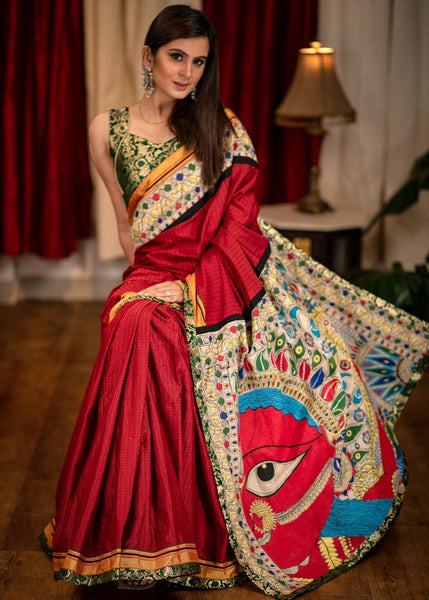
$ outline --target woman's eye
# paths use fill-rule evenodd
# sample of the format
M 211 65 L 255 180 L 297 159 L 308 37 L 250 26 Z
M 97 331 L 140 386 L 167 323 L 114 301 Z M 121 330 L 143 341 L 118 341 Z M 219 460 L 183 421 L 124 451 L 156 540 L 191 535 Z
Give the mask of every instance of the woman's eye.
M 264 497 L 269 496 L 278 491 L 299 465 L 307 452 L 304 452 L 290 461 L 266 461 L 256 464 L 250 471 L 247 479 L 246 488 L 249 492 L 260 497 Z
M 173 60 L 177 61 L 181 61 L 182 59 L 182 55 L 177 53 L 175 53 L 170 55 Z
M 195 65 L 199 66 L 203 66 L 205 65 L 205 61 L 202 59 L 196 59 L 194 62 Z

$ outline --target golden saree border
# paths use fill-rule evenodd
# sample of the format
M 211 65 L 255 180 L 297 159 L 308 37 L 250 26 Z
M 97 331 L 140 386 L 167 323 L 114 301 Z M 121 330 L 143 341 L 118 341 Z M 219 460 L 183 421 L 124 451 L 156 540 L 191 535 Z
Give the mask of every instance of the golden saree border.
M 203 302 L 201 298 L 198 294 L 196 288 L 196 281 L 195 272 L 186 277 L 186 283 L 188 287 L 190 300 L 191 298 L 194 314 L 194 323 L 195 327 L 202 327 L 206 325 L 205 314 L 205 307 Z
M 131 225 L 133 219 L 133 215 L 138 204 L 143 197 L 147 196 L 150 192 L 161 184 L 170 176 L 177 171 L 188 161 L 195 155 L 195 151 L 186 149 L 185 147 L 181 146 L 157 166 L 138 186 L 133 193 L 128 204 L 128 220 Z
M 202 175 L 202 163 L 198 160 L 194 151 L 181 147 L 166 158 L 137 186 L 129 201 L 128 208 L 128 218 L 130 225 L 130 236 L 135 249 L 146 244 L 171 227 L 180 219 L 186 220 L 202 207 L 212 197 Z M 226 116 L 229 120 L 231 126 L 225 128 L 224 142 L 225 160 L 222 173 L 218 180 L 219 184 L 227 177 L 234 162 L 248 161 L 252 164 L 256 164 L 256 155 L 250 139 L 244 128 L 232 112 L 227 111 Z
M 232 110 L 228 108 L 225 108 L 225 113 L 229 120 L 231 121 L 235 119 L 238 120 L 238 118 Z
M 38 538 L 41 540 L 42 546 L 45 552 L 52 556 L 52 552 L 53 536 L 54 532 L 56 523 L 55 518 L 53 518 L 44 529 L 42 535 Z
M 221 563 L 217 563 L 199 558 L 198 560 L 201 570 L 199 574 L 193 575 L 198 578 L 219 580 L 228 579 L 235 577 L 243 572 L 243 570 L 237 560 Z
M 108 323 L 110 324 L 122 306 L 128 302 L 141 297 L 138 293 L 132 292 L 127 292 L 122 294 L 120 299 L 111 309 L 109 315 Z
M 57 573 L 65 570 L 82 577 L 94 577 L 117 570 L 129 569 L 147 571 L 158 571 L 167 567 L 178 567 L 193 564 L 198 566 L 199 571 L 192 574 L 194 578 L 221 581 L 230 580 L 242 574 L 243 570 L 237 559 L 223 562 L 217 562 L 199 557 L 197 549 L 195 544 L 179 544 L 152 552 L 134 549 L 117 549 L 92 557 L 88 557 L 74 550 L 66 552 L 52 552 L 52 544 L 55 527 L 55 518 L 46 526 L 43 533 L 45 537 L 44 544 L 46 551 L 53 555 L 53 570 Z
M 86 576 L 97 575 L 118 569 L 137 569 L 153 571 L 168 567 L 191 562 L 198 562 L 198 553 L 194 544 L 182 544 L 163 549 L 156 552 L 148 552 L 131 549 L 122 549 L 118 548 L 98 556 L 88 557 L 74 550 L 70 550 L 66 553 L 53 553 L 53 566 L 55 572 L 65 568 L 79 575 Z
M 237 560 L 219 563 L 200 558 L 195 544 L 181 544 L 162 549 L 156 552 L 150 552 L 131 549 L 116 549 L 108 553 L 93 557 L 87 557 L 76 551 L 70 550 L 66 553 L 53 553 L 53 567 L 55 572 L 65 569 L 81 576 L 94 576 L 120 569 L 128 569 L 150 571 L 157 571 L 161 569 L 192 563 L 199 565 L 199 572 L 193 576 L 200 578 L 221 580 L 232 578 L 243 571 Z
M 165 301 L 150 295 L 138 293 L 139 292 L 127 292 L 122 294 L 120 299 L 111 309 L 109 315 L 108 323 L 110 324 L 116 316 L 122 307 L 129 302 L 136 300 L 145 300 L 157 302 L 160 304 L 167 305 L 177 310 L 183 311 L 183 307 L 178 303 L 175 302 L 171 303 Z

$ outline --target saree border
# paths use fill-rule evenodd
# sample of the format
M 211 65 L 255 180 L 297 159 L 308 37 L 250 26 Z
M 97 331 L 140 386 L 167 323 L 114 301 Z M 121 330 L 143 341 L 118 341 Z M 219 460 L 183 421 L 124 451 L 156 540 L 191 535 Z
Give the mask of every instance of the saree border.
M 133 215 L 138 204 L 143 197 L 148 195 L 153 190 L 175 172 L 181 168 L 185 163 L 195 155 L 195 151 L 186 149 L 185 147 L 181 146 L 151 171 L 147 177 L 140 183 L 131 196 L 129 201 L 127 210 L 129 223 L 131 224 L 133 219 Z
M 222 171 L 213 186 L 209 187 L 203 181 L 201 162 L 197 159 L 195 151 L 180 147 L 153 169 L 134 191 L 128 205 L 128 220 L 131 226 L 131 239 L 135 248 L 146 244 L 165 231 L 190 219 L 209 202 L 224 181 L 228 179 L 231 173 L 231 167 L 235 164 L 247 164 L 249 168 L 258 168 L 257 159 L 253 146 L 247 132 L 238 119 L 231 111 L 225 110 L 230 125 L 225 128 L 224 142 L 225 160 Z
M 151 191 L 164 182 L 170 176 L 178 170 L 189 160 L 196 155 L 194 149 L 189 150 L 183 146 L 181 146 L 154 168 L 137 187 L 129 199 L 127 210 L 129 223 L 131 224 L 133 219 L 133 214 L 138 204 L 143 197 L 148 195 Z M 229 121 L 239 120 L 232 110 L 225 108 L 225 113 Z
M 175 302 L 168 302 L 164 300 L 148 294 L 144 294 L 137 292 L 126 292 L 121 295 L 120 299 L 110 310 L 108 320 L 109 325 L 114 319 L 122 308 L 122 307 L 131 302 L 138 300 L 154 301 L 162 305 L 167 305 L 176 310 L 183 312 L 183 309 L 181 305 Z
M 224 169 L 220 175 L 213 189 L 209 189 L 196 203 L 189 207 L 189 209 L 177 218 L 174 222 L 167 226 L 167 229 L 170 229 L 177 225 L 181 224 L 194 216 L 217 192 L 222 183 L 228 179 L 231 175 L 233 166 L 236 164 L 246 164 L 254 167 L 259 168 L 258 162 L 249 157 L 242 157 L 238 156 L 233 158 L 231 165 Z
M 231 587 L 242 582 L 246 577 L 237 559 L 223 562 L 217 562 L 199 557 L 195 544 L 182 544 L 165 548 L 152 552 L 135 549 L 115 549 L 97 556 L 87 557 L 76 551 L 72 550 L 65 552 L 53 552 L 51 544 L 55 525 L 55 519 L 53 519 L 38 538 L 44 551 L 53 558 L 54 574 L 54 579 L 59 580 L 63 579 L 74 584 L 91 586 L 121 579 L 135 581 L 146 579 L 155 581 L 166 580 L 190 587 L 199 587 L 205 589 Z

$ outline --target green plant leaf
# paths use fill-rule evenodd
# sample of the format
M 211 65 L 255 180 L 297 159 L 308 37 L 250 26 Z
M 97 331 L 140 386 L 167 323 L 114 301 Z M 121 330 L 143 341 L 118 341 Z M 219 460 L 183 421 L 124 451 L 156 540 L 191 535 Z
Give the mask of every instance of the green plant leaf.
M 426 265 L 416 265 L 414 272 L 410 271 L 405 271 L 399 263 L 395 263 L 392 268 L 386 271 L 376 270 L 356 270 L 349 273 L 347 277 L 352 283 L 371 292 L 393 304 L 425 320 L 429 320 L 429 272 Z
M 367 227 L 363 230 L 366 234 L 380 218 L 386 215 L 393 214 L 399 214 L 403 212 L 413 204 L 417 202 L 419 195 L 420 189 L 429 189 L 429 151 L 416 160 L 411 170 L 408 178 L 404 183 L 381 209 L 371 220 Z

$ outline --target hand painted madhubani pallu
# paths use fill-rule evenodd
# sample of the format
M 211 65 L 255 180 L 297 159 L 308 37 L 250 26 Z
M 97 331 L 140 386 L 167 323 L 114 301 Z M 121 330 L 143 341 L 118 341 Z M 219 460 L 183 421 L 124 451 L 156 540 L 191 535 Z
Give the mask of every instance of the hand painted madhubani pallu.
M 226 131 L 225 167 L 214 189 L 206 190 L 201 181 L 200 166 L 193 153 L 179 147 L 140 184 L 129 201 L 129 213 L 135 247 L 156 266 L 158 253 L 176 252 L 178 263 L 197 257 L 185 280 L 184 314 L 195 396 L 229 538 L 242 569 L 267 595 L 290 599 L 319 585 L 354 565 L 382 538 L 401 506 L 407 479 L 405 460 L 393 432 L 394 424 L 425 367 L 429 346 L 429 325 L 350 284 L 304 254 L 262 220 L 257 220 L 258 208 L 253 195 L 258 163 L 251 142 L 240 122 L 231 114 L 232 131 Z M 129 305 L 149 300 L 136 292 L 143 288 L 130 284 L 128 293 L 109 302 L 110 328 Z M 192 575 L 169 579 L 189 585 L 198 585 Z
M 429 345 L 428 325 L 347 282 L 305 255 L 263 221 L 259 221 L 262 236 L 254 225 L 255 207 L 252 195 L 256 160 L 250 140 L 237 119 L 232 119 L 235 133 L 230 135 L 224 172 L 213 196 L 199 190 L 198 165 L 191 153 L 180 161 L 172 154 L 171 169 L 164 169 L 160 179 L 148 178 L 131 200 L 132 227 L 136 246 L 168 227 L 179 227 L 182 221 L 198 218 L 198 211 L 207 202 L 212 202 L 222 217 L 216 232 L 194 273 L 187 277 L 185 311 L 196 398 L 216 479 L 218 492 L 234 550 L 247 575 L 269 595 L 288 598 L 317 586 L 355 564 L 383 535 L 401 506 L 407 479 L 403 456 L 392 429 L 411 391 L 423 372 Z

